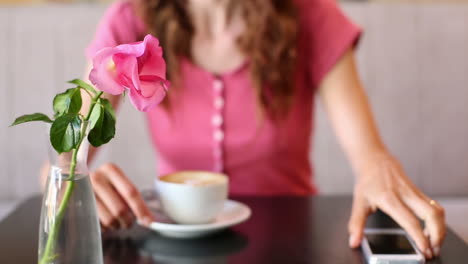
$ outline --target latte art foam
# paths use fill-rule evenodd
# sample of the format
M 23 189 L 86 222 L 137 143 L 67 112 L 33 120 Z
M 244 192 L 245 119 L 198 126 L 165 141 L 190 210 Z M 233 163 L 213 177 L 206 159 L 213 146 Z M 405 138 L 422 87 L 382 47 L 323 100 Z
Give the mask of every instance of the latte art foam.
M 219 181 L 211 179 L 187 179 L 183 181 L 182 184 L 185 184 L 193 186 L 204 186 L 219 183 Z

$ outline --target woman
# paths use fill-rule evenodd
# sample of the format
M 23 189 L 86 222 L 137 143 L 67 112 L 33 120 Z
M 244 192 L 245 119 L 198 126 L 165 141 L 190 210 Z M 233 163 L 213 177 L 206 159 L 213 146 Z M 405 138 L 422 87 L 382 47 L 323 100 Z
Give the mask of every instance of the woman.
M 147 113 L 150 134 L 159 153 L 160 173 L 191 169 L 222 171 L 230 176 L 231 194 L 248 195 L 311 195 L 318 192 L 311 180 L 312 171 L 308 157 L 312 124 L 314 96 L 316 92 L 324 104 L 336 134 L 356 174 L 353 208 L 349 226 L 351 248 L 359 246 L 367 216 L 378 208 L 390 215 L 410 234 L 427 258 L 437 255 L 445 233 L 444 211 L 438 204 L 426 196 L 411 183 L 396 159 L 390 154 L 380 138 L 355 67 L 354 48 L 360 36 L 360 29 L 345 17 L 333 0 L 139 0 L 139 2 L 117 2 L 106 12 L 86 53 L 90 58 L 101 48 L 140 40 L 145 34 L 150 33 L 160 39 L 168 65 L 168 74 L 174 86 L 164 104 Z M 152 216 L 134 185 L 115 164 L 106 164 L 91 174 L 97 198 L 100 219 L 104 227 L 116 228 L 129 226 L 135 218 L 144 223 L 152 222 Z M 418 218 L 425 221 L 425 230 L 420 226 Z M 116 107 L 119 99 L 112 96 L 111 100 Z

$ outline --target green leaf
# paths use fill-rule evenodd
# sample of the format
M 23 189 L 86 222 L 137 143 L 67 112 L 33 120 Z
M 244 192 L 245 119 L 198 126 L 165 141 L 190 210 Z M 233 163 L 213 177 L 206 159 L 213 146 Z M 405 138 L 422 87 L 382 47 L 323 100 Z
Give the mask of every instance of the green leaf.
M 103 140 L 104 144 L 108 143 L 113 137 L 114 139 L 116 128 L 116 122 L 115 115 L 112 108 L 111 107 L 112 111 L 105 107 L 104 110 L 104 116 L 102 129 L 103 131 L 102 136 L 103 134 Z
M 50 139 L 51 143 L 55 150 L 59 153 L 68 152 L 77 146 L 79 142 L 80 138 L 81 120 L 78 115 L 74 114 L 67 114 L 57 118 L 52 124 L 50 131 Z
M 66 92 L 56 95 L 53 101 L 53 107 L 56 117 L 67 114 L 78 114 L 81 109 L 82 104 L 82 100 L 81 93 L 79 88 L 70 88 Z
M 91 129 L 88 135 L 88 140 L 90 144 L 96 147 L 98 147 L 104 144 L 102 140 L 102 129 L 103 125 L 104 113 L 103 107 L 99 104 L 96 104 L 94 108 L 93 109 L 90 119 L 91 124 L 90 125 Z
M 17 118 L 15 120 L 10 126 L 14 126 L 20 124 L 33 121 L 41 121 L 49 123 L 50 123 L 54 122 L 46 115 L 41 113 L 33 113 L 35 114 L 24 115 Z
M 92 94 L 95 95 L 97 94 L 97 92 L 92 85 L 91 85 L 80 79 L 75 79 L 68 82 L 69 83 L 74 84 L 86 90 Z
M 96 118 L 99 112 L 99 118 L 94 122 L 94 126 L 89 133 L 88 140 L 93 146 L 98 147 L 109 142 L 115 135 L 115 117 L 113 114 L 112 108 L 109 103 L 107 107 L 98 103 L 95 107 L 101 109 L 95 111 L 93 108 L 92 116 L 95 116 L 91 118 Z M 108 107 L 109 107 L 110 106 L 110 111 Z
M 109 100 L 104 98 L 100 98 L 100 102 L 104 107 L 112 116 L 115 121 L 116 119 L 115 112 L 112 105 Z
M 96 104 L 93 109 L 91 113 L 90 117 L 88 121 L 89 121 L 89 127 L 91 131 L 94 127 L 95 127 L 98 122 L 100 122 L 99 120 L 103 114 L 102 106 L 100 104 Z

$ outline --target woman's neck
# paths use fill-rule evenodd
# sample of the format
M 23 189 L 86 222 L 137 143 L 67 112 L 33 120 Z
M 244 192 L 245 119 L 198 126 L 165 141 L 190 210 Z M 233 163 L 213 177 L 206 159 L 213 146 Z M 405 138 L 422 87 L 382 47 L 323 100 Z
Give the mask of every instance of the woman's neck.
M 220 74 L 234 70 L 241 66 L 245 61 L 244 54 L 238 49 L 237 40 L 244 30 L 244 24 L 242 18 L 238 12 L 233 11 L 232 18 L 228 18 L 228 12 L 230 1 L 245 1 L 243 0 L 189 0 L 189 10 L 194 28 L 194 33 L 191 40 L 191 54 L 193 62 L 202 68 L 213 73 Z
M 205 36 L 211 38 L 215 37 L 225 31 L 227 27 L 227 9 L 229 0 L 189 0 L 189 7 L 188 9 L 192 18 L 192 22 L 194 26 L 197 33 Z

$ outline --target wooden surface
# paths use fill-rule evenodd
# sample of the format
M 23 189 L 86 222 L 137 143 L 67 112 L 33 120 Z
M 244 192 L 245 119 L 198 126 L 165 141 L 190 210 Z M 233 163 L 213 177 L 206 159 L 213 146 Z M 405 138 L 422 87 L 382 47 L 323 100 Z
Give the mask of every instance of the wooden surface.
M 227 263 L 313 263 L 353 264 L 364 263 L 360 251 L 348 249 L 348 238 L 346 226 L 351 203 L 349 197 L 324 197 L 304 198 L 281 197 L 277 198 L 237 198 L 251 207 L 253 213 L 251 219 L 229 231 L 208 238 L 191 240 L 177 240 L 164 238 L 140 227 L 135 227 L 129 231 L 105 235 L 103 245 L 106 264 L 192 263 L 208 264 Z M 30 264 L 36 262 L 38 225 L 40 205 L 40 197 L 33 197 L 24 202 L 8 217 L 0 223 L 0 263 Z M 442 257 L 427 263 L 450 264 L 464 264 L 468 258 L 468 246 L 450 230 L 441 251 Z M 377 227 L 393 227 L 394 223 L 382 215 L 375 215 L 368 221 L 368 226 Z
M 361 74 L 368 91 L 383 136 L 390 148 L 401 160 L 411 178 L 425 191 L 433 195 L 468 195 L 468 161 L 468 139 L 467 104 L 468 98 L 468 51 L 466 47 L 468 40 L 468 4 L 423 4 L 401 3 L 396 4 L 347 2 L 342 4 L 346 13 L 365 29 L 358 53 L 358 60 Z M 83 50 L 91 38 L 96 24 L 105 9 L 104 5 L 88 4 L 71 5 L 43 5 L 35 7 L 0 7 L 0 150 L 0 199 L 21 199 L 39 191 L 38 170 L 41 164 L 46 158 L 46 139 L 44 126 L 40 124 L 31 124 L 8 129 L 9 123 L 18 115 L 36 111 L 51 112 L 50 104 L 53 94 L 68 87 L 64 81 L 81 76 L 85 65 Z M 118 117 L 117 138 L 101 152 L 99 164 L 105 161 L 117 162 L 139 187 L 151 186 L 157 167 L 157 160 L 148 139 L 143 115 L 136 111 L 126 102 Z M 322 192 L 328 194 L 351 193 L 353 184 L 353 177 L 349 166 L 337 143 L 320 105 L 317 111 L 315 143 L 311 155 L 316 171 L 316 180 Z

